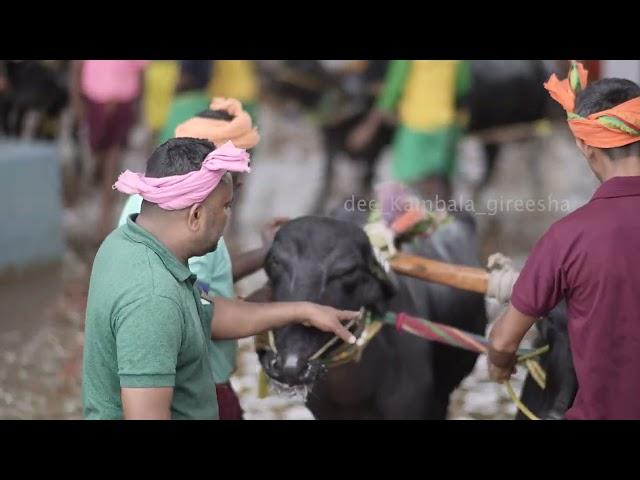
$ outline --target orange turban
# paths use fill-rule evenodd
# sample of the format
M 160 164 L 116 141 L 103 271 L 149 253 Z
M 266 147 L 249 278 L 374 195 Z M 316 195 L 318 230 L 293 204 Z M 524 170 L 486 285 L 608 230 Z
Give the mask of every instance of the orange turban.
M 243 110 L 241 102 L 235 99 L 218 97 L 213 99 L 209 108 L 213 110 L 224 110 L 234 117 L 229 121 L 199 117 L 194 117 L 179 125 L 175 131 L 175 137 L 183 137 L 204 138 L 219 146 L 230 140 L 236 148 L 247 149 L 253 148 L 259 141 L 260 137 L 255 127 L 253 127 L 251 118 L 247 112 Z
M 572 62 L 568 78 L 560 81 L 554 73 L 544 85 L 551 95 L 567 112 L 569 126 L 575 137 L 581 139 L 588 145 L 599 148 L 609 148 L 620 147 L 640 140 L 640 97 L 636 97 L 610 109 L 591 114 L 585 118 L 575 114 L 575 103 L 576 93 L 586 88 L 588 73 L 580 63 Z

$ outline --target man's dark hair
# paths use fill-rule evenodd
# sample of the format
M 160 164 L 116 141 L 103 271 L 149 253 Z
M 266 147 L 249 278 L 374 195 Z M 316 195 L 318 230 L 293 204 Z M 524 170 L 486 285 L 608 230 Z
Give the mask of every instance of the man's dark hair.
M 229 121 L 233 120 L 235 117 L 225 110 L 216 110 L 206 109 L 196 115 L 196 117 L 212 119 L 218 120 Z
M 578 93 L 576 97 L 576 113 L 582 117 L 586 117 L 594 113 L 612 108 L 636 97 L 640 97 L 640 86 L 630 80 L 617 78 L 605 78 L 588 84 L 586 88 Z M 639 154 L 638 141 L 627 146 L 612 148 L 603 148 L 602 150 L 613 160 Z
M 175 175 L 181 175 L 200 169 L 204 159 L 209 153 L 215 149 L 215 145 L 211 142 L 205 139 L 185 138 L 173 138 L 168 140 L 156 148 L 148 160 L 145 174 L 149 177 L 160 178 Z

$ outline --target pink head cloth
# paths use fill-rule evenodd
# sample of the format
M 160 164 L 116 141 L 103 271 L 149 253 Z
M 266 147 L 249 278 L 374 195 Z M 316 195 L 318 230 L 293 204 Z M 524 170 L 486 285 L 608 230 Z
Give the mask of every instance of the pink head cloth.
M 226 172 L 250 172 L 249 161 L 250 155 L 243 149 L 236 148 L 230 140 L 220 147 L 214 150 L 205 157 L 200 170 L 181 175 L 177 175 L 159 178 L 148 177 L 143 174 L 127 170 L 120 175 L 113 188 L 127 194 L 140 194 L 146 201 L 157 204 L 161 208 L 165 210 L 180 210 L 204 201 L 219 183 Z

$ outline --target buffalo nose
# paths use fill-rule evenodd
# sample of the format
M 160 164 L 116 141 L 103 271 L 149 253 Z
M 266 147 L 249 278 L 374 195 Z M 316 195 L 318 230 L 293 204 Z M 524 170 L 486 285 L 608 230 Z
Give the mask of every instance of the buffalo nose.
M 299 355 L 289 354 L 278 362 L 281 367 L 281 374 L 284 381 L 290 385 L 300 383 L 306 362 L 301 359 Z

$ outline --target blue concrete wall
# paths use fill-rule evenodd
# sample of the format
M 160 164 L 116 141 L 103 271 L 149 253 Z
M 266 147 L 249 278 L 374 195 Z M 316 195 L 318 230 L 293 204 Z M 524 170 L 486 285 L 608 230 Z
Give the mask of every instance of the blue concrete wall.
M 42 264 L 61 259 L 64 252 L 63 219 L 60 166 L 56 144 L 45 142 L 24 142 L 0 140 L 0 272 L 10 267 L 21 268 Z

